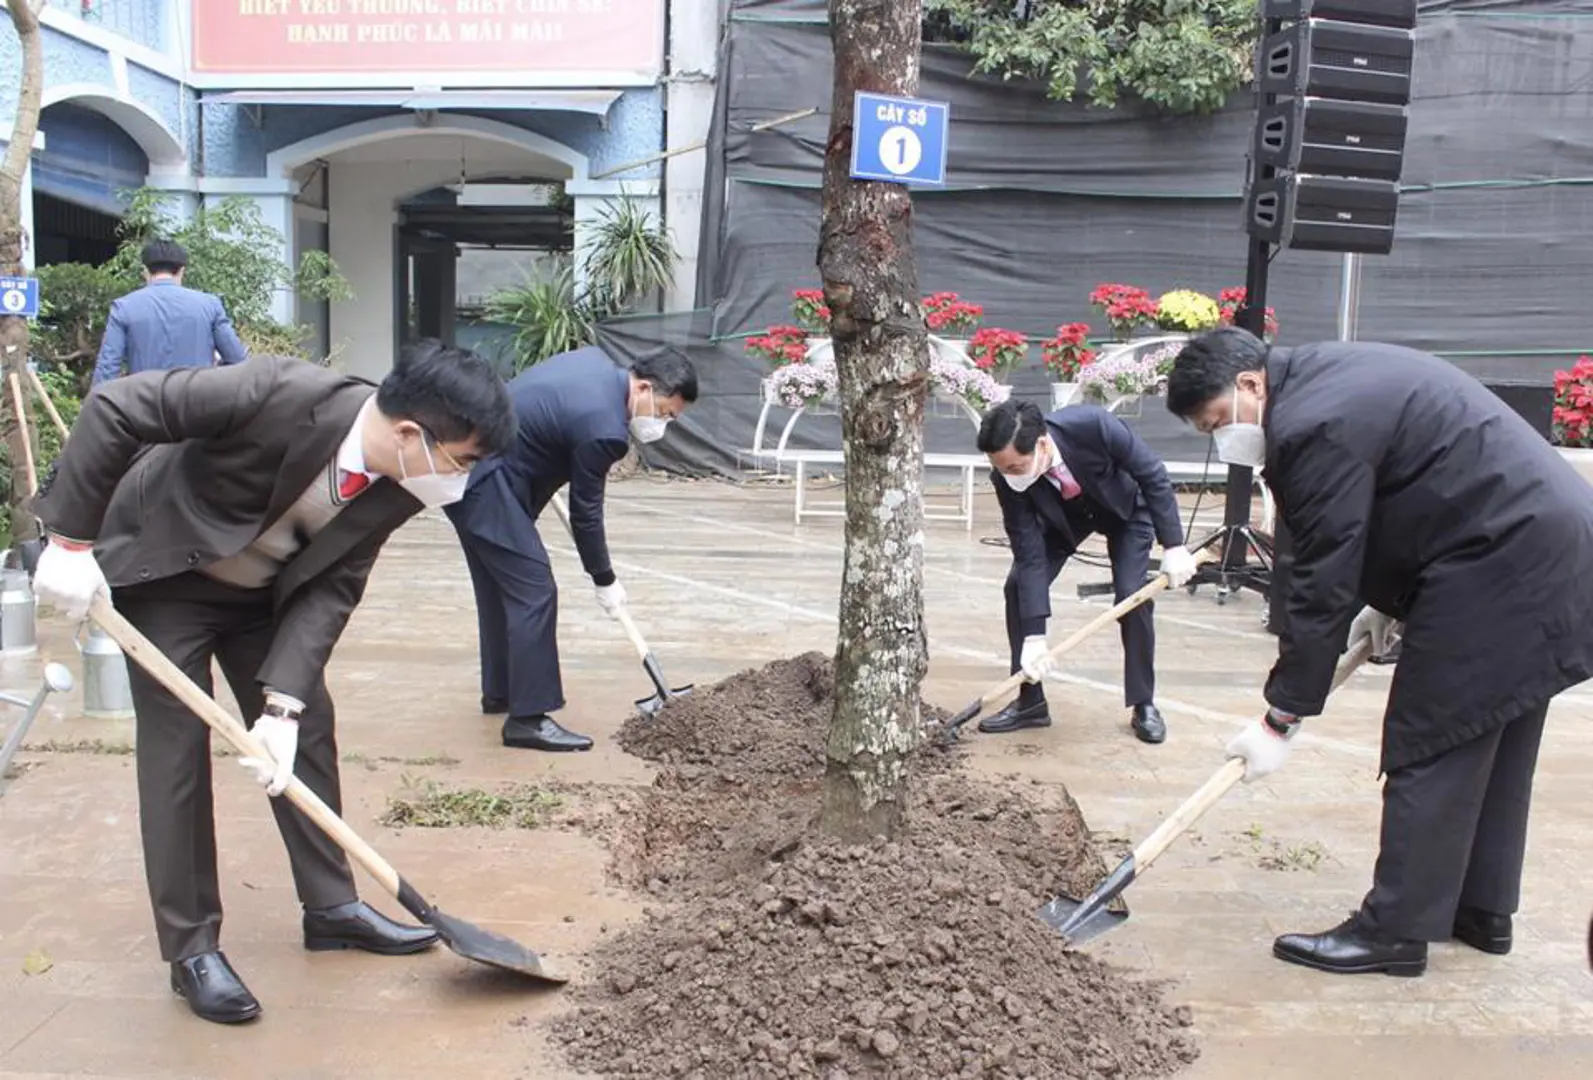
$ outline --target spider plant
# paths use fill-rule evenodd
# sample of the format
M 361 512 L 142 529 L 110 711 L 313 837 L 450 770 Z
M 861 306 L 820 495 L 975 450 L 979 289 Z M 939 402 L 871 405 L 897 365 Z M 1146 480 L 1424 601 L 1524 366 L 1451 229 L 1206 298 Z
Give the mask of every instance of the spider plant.
M 625 313 L 670 284 L 677 254 L 667 227 L 650 216 L 638 200 L 621 199 L 598 208 L 595 220 L 588 228 L 585 263 L 586 276 L 594 296 L 602 298 L 606 313 Z

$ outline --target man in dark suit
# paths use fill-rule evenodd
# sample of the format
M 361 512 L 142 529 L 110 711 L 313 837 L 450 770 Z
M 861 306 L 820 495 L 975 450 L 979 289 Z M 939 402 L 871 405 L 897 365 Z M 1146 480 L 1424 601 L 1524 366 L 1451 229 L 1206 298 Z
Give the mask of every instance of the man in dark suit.
M 512 415 L 504 387 L 485 359 L 431 342 L 407 348 L 379 388 L 292 358 L 258 357 L 247 364 L 144 373 L 108 382 L 87 396 L 51 488 L 34 503 L 51 536 L 33 579 L 38 596 L 77 620 L 107 585 L 119 611 L 207 692 L 214 657 L 271 760 L 241 759 L 272 796 L 280 795 L 294 774 L 336 811 L 341 806 L 334 715 L 323 672 L 385 540 L 420 509 L 456 498 L 474 461 L 503 448 L 512 436 Z M 136 664 L 128 663 L 137 722 L 137 776 L 145 865 L 162 957 L 171 964 L 171 985 L 199 1016 L 226 1024 L 254 1018 L 261 1007 L 218 949 L 222 911 L 217 876 L 208 727 Z M 271 805 L 286 846 L 303 910 L 304 945 L 311 950 L 354 948 L 385 954 L 414 953 L 435 943 L 432 931 L 398 924 L 359 901 L 344 853 L 291 803 L 274 798 Z
M 188 257 L 184 248 L 170 240 L 154 240 L 145 245 L 142 254 L 146 286 L 113 302 L 101 345 L 92 381 L 94 386 L 121 376 L 124 365 L 129 373 L 185 367 L 211 366 L 217 353 L 221 364 L 238 364 L 248 355 L 217 295 L 188 288 L 182 284 Z
M 1005 606 L 1012 670 L 1028 676 L 1015 702 L 978 724 L 982 732 L 1008 732 L 1051 724 L 1041 680 L 1054 669 L 1047 657 L 1046 622 L 1050 615 L 1049 590 L 1070 556 L 1094 532 L 1106 537 L 1116 598 L 1120 601 L 1146 585 L 1153 541 L 1163 545 L 1162 567 L 1177 588 L 1192 576 L 1196 562 L 1186 548 L 1177 503 L 1164 465 L 1121 419 L 1096 406 L 1072 406 L 1044 416 L 1033 403 L 1010 400 L 986 413 L 976 445 L 988 458 L 1014 561 L 1005 585 Z M 1154 606 L 1147 602 L 1119 620 L 1125 655 L 1125 703 L 1131 710 L 1131 728 L 1141 741 L 1160 744 L 1166 737 L 1165 722 L 1154 703 Z
M 459 535 L 476 595 L 481 663 L 482 710 L 486 715 L 507 714 L 502 733 L 504 746 L 549 751 L 589 750 L 592 739 L 565 729 L 549 715 L 565 705 L 557 647 L 557 592 L 548 555 L 537 532 L 536 520 L 559 487 L 569 483 L 568 509 L 576 548 L 603 610 L 613 616 L 627 597 L 613 570 L 606 542 L 603 509 L 607 472 L 628 453 L 630 436 L 645 444 L 662 437 L 668 424 L 697 398 L 697 377 L 689 358 L 667 347 L 638 359 L 629 371 L 616 366 L 600 348 L 589 347 L 545 359 L 515 378 L 509 386 L 519 427 L 510 449 L 473 472 L 464 499 L 446 510 Z
M 1269 711 L 1230 742 L 1227 753 L 1245 759 L 1247 782 L 1283 766 L 1302 717 L 1320 714 L 1339 654 L 1366 637 L 1378 653 L 1401 622 L 1403 637 L 1382 730 L 1383 815 L 1373 884 L 1355 916 L 1322 934 L 1286 934 L 1273 945 L 1277 958 L 1330 972 L 1421 975 L 1430 942 L 1454 938 L 1488 953 L 1508 953 L 1519 895 L 1532 781 L 1547 709 L 1554 695 L 1593 676 L 1593 502 L 1586 483 L 1546 440 L 1485 387 L 1438 357 L 1383 343 L 1327 343 L 1271 349 L 1241 329 L 1222 329 L 1186 345 L 1169 377 L 1168 408 L 1212 435 L 1225 462 L 1264 470 L 1296 550 L 1279 623 L 1279 656 L 1263 689 Z

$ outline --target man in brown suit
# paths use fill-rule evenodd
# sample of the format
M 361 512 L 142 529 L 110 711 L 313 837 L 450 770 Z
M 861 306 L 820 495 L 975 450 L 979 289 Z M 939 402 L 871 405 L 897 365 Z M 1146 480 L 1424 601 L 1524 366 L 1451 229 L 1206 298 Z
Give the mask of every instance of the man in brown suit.
M 244 766 L 277 797 L 294 774 L 335 810 L 340 810 L 338 755 L 324 669 L 387 537 L 420 509 L 459 498 L 470 466 L 513 438 L 514 420 L 506 390 L 485 359 L 426 341 L 407 348 L 380 387 L 297 360 L 259 356 L 241 365 L 139 373 L 98 386 L 86 399 L 49 490 L 34 503 L 51 536 L 34 576 L 37 595 L 74 619 L 83 617 L 94 595 L 108 586 L 117 609 L 202 688 L 210 690 L 213 657 L 272 760 L 243 759 Z M 208 727 L 140 668 L 129 664 L 137 726 L 137 774 L 146 872 L 162 955 L 171 965 L 171 985 L 200 1017 L 227 1024 L 253 1019 L 261 1007 L 218 949 L 222 912 L 217 876 Z M 418 952 L 436 943 L 433 931 L 395 923 L 359 900 L 345 854 L 289 802 L 272 798 L 303 908 L 304 945 L 311 950 L 355 948 L 390 955 Z

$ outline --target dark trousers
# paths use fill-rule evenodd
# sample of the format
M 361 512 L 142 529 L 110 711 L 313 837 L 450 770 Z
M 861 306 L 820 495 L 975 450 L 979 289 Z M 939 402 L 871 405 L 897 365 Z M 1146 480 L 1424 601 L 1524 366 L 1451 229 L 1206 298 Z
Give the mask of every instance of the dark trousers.
M 1153 603 L 1147 602 L 1120 619 L 1120 633 L 1124 651 L 1124 703 L 1130 707 L 1154 701 L 1155 684 L 1155 641 Z M 1150 555 L 1155 539 L 1153 522 L 1134 518 L 1106 534 L 1115 597 L 1118 603 L 1147 584 Z M 1017 576 L 1015 566 L 1008 576 L 1004 588 L 1006 622 L 1013 674 L 1021 670 L 1020 658 L 1024 634 L 1019 616 Z M 1041 683 L 1024 683 L 1019 699 L 1027 705 L 1045 700 Z M 1049 553 L 1048 581 L 1054 582 L 1066 564 L 1068 555 L 1057 551 Z
M 529 529 L 524 549 L 513 550 L 485 540 L 456 524 L 474 589 L 477 610 L 482 696 L 488 699 L 507 700 L 510 716 L 523 718 L 550 713 L 564 706 L 557 640 L 557 589 L 548 558 L 534 527 Z
M 1513 915 L 1518 907 L 1533 777 L 1548 706 L 1548 702 L 1478 738 L 1432 758 L 1389 772 L 1384 782 L 1380 848 L 1373 885 L 1362 904 L 1361 919 L 1370 925 L 1399 938 L 1432 942 L 1449 940 L 1457 906 L 1463 905 L 1500 915 Z
M 222 910 L 217 868 L 209 727 L 133 661 L 127 664 L 136 719 L 137 777 L 145 870 L 162 958 L 170 962 L 218 949 Z M 248 726 L 252 727 L 261 713 L 264 695 L 255 678 L 271 647 L 276 629 L 268 594 L 230 589 L 191 574 L 168 581 L 115 591 L 114 602 L 119 611 L 198 686 L 212 694 L 212 658 L 218 661 Z M 289 857 L 299 899 L 306 909 L 326 908 L 352 901 L 358 895 L 345 853 L 284 797 L 269 800 Z M 323 681 L 315 687 L 302 716 L 294 774 L 338 813 L 342 812 L 333 706 Z M 233 758 L 234 782 L 248 779 Z

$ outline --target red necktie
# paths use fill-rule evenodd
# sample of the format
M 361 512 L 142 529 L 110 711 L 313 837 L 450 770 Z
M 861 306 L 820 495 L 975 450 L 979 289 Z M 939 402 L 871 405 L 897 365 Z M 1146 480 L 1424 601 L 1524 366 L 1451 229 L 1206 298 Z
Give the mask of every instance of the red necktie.
M 1055 479 L 1059 483 L 1061 497 L 1065 500 L 1070 500 L 1081 494 L 1082 490 L 1080 486 L 1065 467 L 1059 464 L 1048 471 L 1048 475 Z
M 369 477 L 362 473 L 345 471 L 342 475 L 339 491 L 340 497 L 345 501 L 352 499 L 365 489 L 370 483 Z

